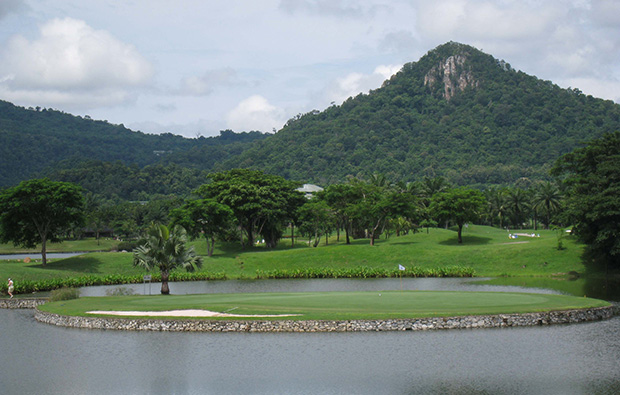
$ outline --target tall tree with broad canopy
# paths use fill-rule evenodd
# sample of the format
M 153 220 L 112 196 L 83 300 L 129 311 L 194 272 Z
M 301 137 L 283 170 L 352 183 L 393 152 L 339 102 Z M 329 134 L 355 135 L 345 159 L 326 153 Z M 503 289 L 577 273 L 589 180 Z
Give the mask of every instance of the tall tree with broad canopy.
M 483 195 L 480 191 L 466 188 L 454 188 L 434 195 L 431 202 L 431 210 L 436 218 L 441 221 L 448 220 L 454 221 L 458 227 L 458 243 L 462 245 L 462 229 L 465 223 L 472 222 L 480 218 L 481 213 L 484 209 L 486 201 Z
M 254 244 L 257 235 L 262 235 L 268 248 L 274 248 L 281 237 L 285 226 L 289 224 L 298 208 L 305 202 L 305 196 L 296 189 L 301 185 L 295 182 L 289 181 L 279 176 L 266 174 L 261 171 L 242 169 L 233 169 L 233 170 L 210 174 L 211 182 L 203 185 L 197 189 L 196 194 L 203 198 L 212 199 L 231 208 L 236 218 L 241 231 L 240 237 L 242 245 L 244 245 L 244 238 L 250 246 Z
M 11 242 L 15 245 L 33 249 L 39 242 L 41 244 L 42 264 L 47 265 L 47 259 L 46 255 L 48 242 L 61 242 L 60 235 L 71 227 L 82 223 L 84 216 L 83 210 L 84 200 L 81 187 L 67 182 L 52 181 L 45 178 L 25 181 L 0 193 L 0 241 L 5 242 Z
M 179 225 L 175 226 L 171 229 L 164 225 L 156 224 L 152 224 L 147 231 L 146 242 L 135 249 L 133 259 L 134 266 L 142 267 L 149 271 L 155 268 L 159 269 L 161 276 L 161 294 L 168 295 L 170 291 L 168 283 L 170 272 L 175 269 L 179 268 L 183 268 L 189 272 L 193 272 L 197 268 L 202 267 L 202 257 L 196 255 L 193 247 L 187 247 L 187 234 L 184 228 Z
M 323 191 L 318 194 L 333 210 L 338 222 L 345 230 L 345 234 L 346 244 L 350 244 L 351 224 L 351 218 L 348 208 L 362 198 L 359 189 L 357 189 L 350 183 L 345 184 L 336 184 L 330 185 Z
M 328 205 L 324 200 L 317 198 L 313 198 L 300 207 L 298 214 L 299 226 L 301 233 L 309 235 L 309 245 L 313 237 L 315 241 L 310 244 L 314 247 L 317 247 L 322 236 L 325 235 L 327 244 L 330 229 L 333 229 L 335 221 L 332 209 Z
M 355 222 L 356 226 L 366 229 L 370 240 L 370 245 L 374 245 L 378 234 L 383 230 L 389 220 L 401 216 L 412 219 L 415 215 L 415 198 L 413 194 L 396 190 L 386 186 L 380 186 L 370 183 L 355 180 L 351 183 L 357 191 L 356 195 L 360 197 L 358 201 L 348 206 L 346 210 L 348 216 Z
M 567 198 L 566 219 L 573 224 L 572 231 L 583 241 L 588 244 L 591 251 L 616 267 L 620 267 L 620 132 L 605 134 L 600 138 L 590 141 L 587 145 L 561 157 L 556 163 L 551 173 L 561 179 Z
M 181 208 L 172 210 L 170 214 L 173 225 L 180 225 L 184 227 L 193 240 L 203 235 L 207 243 L 207 254 L 210 258 L 213 253 L 216 236 L 226 230 L 233 224 L 234 220 L 233 211 L 227 206 L 217 202 L 213 199 L 199 199 L 186 202 Z

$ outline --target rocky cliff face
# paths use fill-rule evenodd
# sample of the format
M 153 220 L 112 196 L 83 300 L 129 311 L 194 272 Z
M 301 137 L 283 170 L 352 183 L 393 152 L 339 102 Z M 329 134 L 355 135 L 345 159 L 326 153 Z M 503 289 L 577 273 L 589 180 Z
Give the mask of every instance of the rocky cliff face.
M 478 87 L 478 81 L 475 79 L 471 70 L 467 65 L 467 54 L 459 54 L 450 56 L 431 68 L 424 78 L 424 85 L 434 88 L 436 84 L 443 84 L 442 96 L 448 101 L 457 93 L 468 87 Z

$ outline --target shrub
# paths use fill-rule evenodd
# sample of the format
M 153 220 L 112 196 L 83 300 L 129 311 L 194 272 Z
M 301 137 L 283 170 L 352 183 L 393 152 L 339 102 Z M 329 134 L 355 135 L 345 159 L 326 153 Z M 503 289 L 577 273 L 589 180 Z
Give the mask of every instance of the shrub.
M 144 240 L 133 240 L 131 241 L 122 241 L 118 244 L 117 249 L 119 251 L 126 251 L 130 252 L 134 250 L 136 248 L 144 243 Z
M 75 288 L 61 288 L 52 291 L 50 297 L 50 301 L 55 302 L 53 301 L 58 301 L 75 299 L 79 298 L 79 289 Z

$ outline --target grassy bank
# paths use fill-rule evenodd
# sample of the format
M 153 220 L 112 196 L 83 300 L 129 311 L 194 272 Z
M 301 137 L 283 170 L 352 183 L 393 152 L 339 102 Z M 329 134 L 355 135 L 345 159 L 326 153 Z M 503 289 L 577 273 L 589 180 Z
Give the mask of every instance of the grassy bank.
M 564 240 L 565 249 L 558 251 L 556 234 L 552 231 L 536 231 L 541 237 L 509 239 L 506 231 L 484 226 L 471 226 L 464 230 L 464 241 L 462 245 L 457 244 L 455 232 L 451 230 L 437 229 L 377 241 L 376 246 L 371 247 L 367 240 L 354 240 L 350 246 L 332 237 L 326 247 L 323 242 L 318 248 L 308 247 L 305 239 L 297 239 L 295 247 L 290 246 L 291 240 L 283 240 L 276 250 L 268 250 L 259 246 L 249 249 L 242 249 L 236 244 L 219 244 L 213 257 L 205 257 L 203 268 L 196 274 L 198 278 L 239 279 L 308 277 L 370 277 L 409 276 L 459 276 L 471 276 L 560 277 L 571 271 L 581 273 L 585 270 L 580 258 L 583 247 L 569 237 Z M 16 291 L 20 292 L 20 284 L 29 281 L 57 281 L 61 279 L 82 277 L 119 279 L 118 282 L 140 281 L 145 271 L 132 267 L 132 253 L 92 253 L 85 255 L 53 261 L 44 267 L 38 262 L 0 261 L 0 278 L 12 277 L 16 283 Z M 202 240 L 193 242 L 199 254 L 206 254 L 206 248 Z M 178 280 L 192 280 L 193 276 L 178 271 L 174 277 Z M 398 271 L 398 264 L 406 268 L 405 272 Z M 78 250 L 83 250 L 81 246 L 73 245 Z M 519 233 L 532 233 L 532 231 L 519 231 Z M 56 246 L 66 246 L 72 245 L 63 243 Z
M 229 312 L 241 315 L 270 315 L 293 314 L 299 315 L 294 317 L 283 317 L 279 319 L 324 320 L 382 319 L 437 317 L 537 312 L 607 306 L 607 302 L 593 299 L 559 295 L 512 293 L 425 291 L 386 291 L 382 292 L 332 292 L 221 294 L 163 296 L 131 296 L 84 298 L 46 304 L 40 307 L 41 310 L 64 315 L 94 316 L 86 312 L 95 310 L 106 311 L 165 311 L 185 309 L 199 309 L 220 312 Z
M 119 242 L 112 239 L 103 239 L 103 238 L 98 241 L 95 239 L 71 240 L 67 240 L 60 243 L 47 243 L 47 252 L 79 252 L 102 251 L 108 251 L 114 249 L 118 246 Z M 0 254 L 20 254 L 27 253 L 40 254 L 41 250 L 40 246 L 33 248 L 26 249 L 14 246 L 13 244 L 0 243 Z

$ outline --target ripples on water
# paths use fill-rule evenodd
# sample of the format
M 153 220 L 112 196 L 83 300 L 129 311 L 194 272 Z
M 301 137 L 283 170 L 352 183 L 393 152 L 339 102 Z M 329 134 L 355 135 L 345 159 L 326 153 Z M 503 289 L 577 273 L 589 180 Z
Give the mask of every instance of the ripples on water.
M 486 393 L 491 394 L 620 394 L 620 318 L 591 323 L 541 327 L 411 332 L 337 333 L 302 334 L 123 332 L 52 327 L 34 322 L 31 310 L 0 310 L 0 379 L 3 394 L 174 394 L 452 394 Z M 307 289 L 325 287 L 317 284 L 293 282 L 281 286 Z M 386 288 L 387 282 L 378 281 L 364 286 Z M 414 286 L 424 288 L 436 286 L 422 282 Z M 211 291 L 223 285 L 210 284 Z M 234 289 L 242 284 L 228 283 Z

